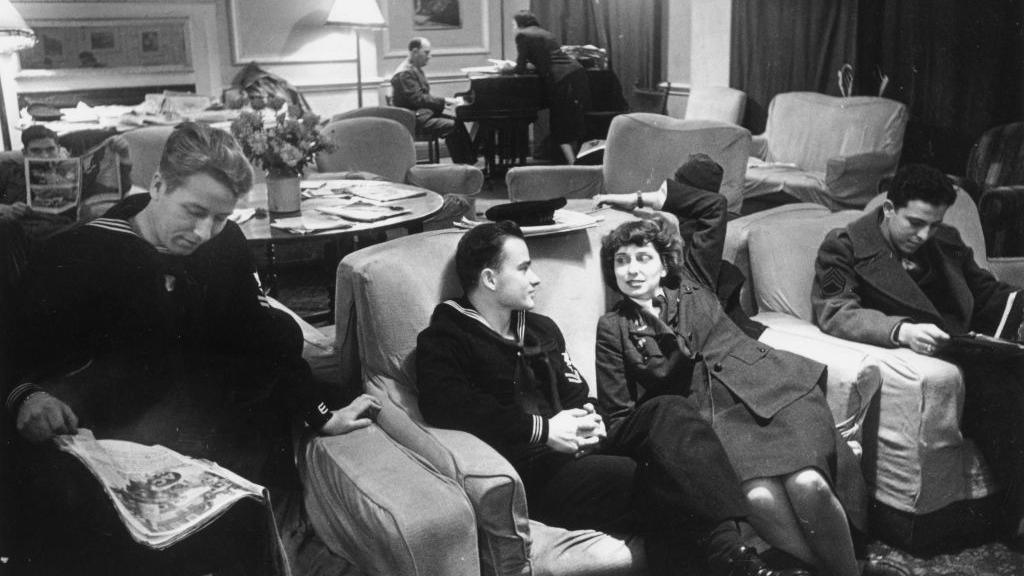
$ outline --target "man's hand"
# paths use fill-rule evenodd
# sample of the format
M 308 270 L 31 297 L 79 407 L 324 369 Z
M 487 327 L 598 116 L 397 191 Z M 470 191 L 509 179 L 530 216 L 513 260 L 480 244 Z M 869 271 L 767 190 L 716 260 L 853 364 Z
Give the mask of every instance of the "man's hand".
M 112 151 L 118 154 L 121 164 L 131 163 L 130 146 L 127 140 L 122 135 L 117 135 L 110 137 L 107 141 L 107 147 Z
M 636 206 L 636 200 L 637 196 L 634 192 L 633 194 L 598 194 L 592 197 L 596 207 L 609 206 L 615 208 L 626 210 L 633 210 Z
M 934 324 L 913 324 L 908 322 L 903 324 L 899 330 L 898 341 L 901 346 L 909 347 L 916 352 L 926 355 L 934 355 L 937 349 L 949 340 L 949 335 Z
M 607 437 L 607 433 L 605 425 L 601 416 L 597 414 L 592 404 L 586 403 L 582 408 L 587 412 L 586 416 L 580 418 L 578 433 L 579 436 L 577 456 L 581 456 L 592 451 L 597 448 L 601 441 Z
M 6 204 L 0 204 L 0 220 L 16 220 L 25 216 L 28 211 L 28 206 L 22 202 L 16 202 L 10 205 Z
M 546 444 L 555 451 L 570 454 L 576 453 L 579 449 L 580 440 L 579 429 L 583 423 L 582 419 L 590 416 L 584 409 L 575 408 L 573 409 L 563 410 L 548 420 L 548 438 Z
M 368 394 L 362 394 L 345 407 L 337 410 L 332 411 L 330 419 L 321 427 L 319 434 L 326 436 L 332 436 L 344 434 L 351 431 L 367 427 L 372 423 L 382 406 L 379 400 Z
M 22 404 L 17 414 L 16 423 L 17 430 L 27 440 L 31 442 L 42 442 L 50 439 L 59 434 L 77 434 L 78 419 L 69 406 L 55 397 L 45 392 L 36 392 L 29 396 Z

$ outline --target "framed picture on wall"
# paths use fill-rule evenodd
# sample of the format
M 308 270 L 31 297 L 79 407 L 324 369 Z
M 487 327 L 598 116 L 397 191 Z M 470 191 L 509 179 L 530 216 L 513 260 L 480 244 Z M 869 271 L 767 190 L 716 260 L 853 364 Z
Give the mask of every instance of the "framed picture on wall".
M 413 21 L 413 30 L 450 29 L 457 29 L 462 27 L 459 0 L 413 0 L 414 4 Z
M 22 70 L 47 69 L 118 68 L 157 68 L 165 70 L 192 70 L 191 54 L 188 45 L 188 22 L 183 19 L 147 20 L 92 20 L 85 22 L 53 21 L 29 21 L 40 41 L 34 46 L 19 53 Z

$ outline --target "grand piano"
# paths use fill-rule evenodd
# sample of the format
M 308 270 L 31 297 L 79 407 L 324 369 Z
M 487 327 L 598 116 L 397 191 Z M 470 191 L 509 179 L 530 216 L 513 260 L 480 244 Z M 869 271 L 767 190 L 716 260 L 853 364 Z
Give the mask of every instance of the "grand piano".
M 460 93 L 468 103 L 455 108 L 455 115 L 458 121 L 478 123 L 474 143 L 479 153 L 485 157 L 488 176 L 518 164 L 525 164 L 529 149 L 529 125 L 536 121 L 538 111 L 547 107 L 542 82 L 537 75 L 499 74 L 471 74 L 469 91 Z M 611 70 L 588 70 L 587 74 L 590 82 L 592 107 L 587 113 L 588 129 L 587 139 L 605 137 L 612 115 L 628 111 L 618 78 Z

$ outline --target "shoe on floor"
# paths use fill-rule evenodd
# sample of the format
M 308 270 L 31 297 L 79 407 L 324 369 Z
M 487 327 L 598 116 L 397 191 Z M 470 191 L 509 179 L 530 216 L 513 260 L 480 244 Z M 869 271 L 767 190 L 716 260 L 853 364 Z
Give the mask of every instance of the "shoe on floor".
M 758 554 L 754 548 L 745 546 L 738 546 L 727 561 L 727 576 L 811 576 L 811 573 L 806 570 L 798 568 L 790 568 L 779 570 L 770 568 Z

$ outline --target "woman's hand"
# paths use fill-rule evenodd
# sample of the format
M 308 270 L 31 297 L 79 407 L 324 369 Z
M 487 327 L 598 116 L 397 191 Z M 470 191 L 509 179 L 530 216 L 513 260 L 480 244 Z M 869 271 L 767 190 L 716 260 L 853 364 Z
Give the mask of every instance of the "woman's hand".
M 615 208 L 626 210 L 633 210 L 636 206 L 637 194 L 599 194 L 592 197 L 596 207 L 609 206 Z
M 380 401 L 368 394 L 362 394 L 354 400 L 346 407 L 332 411 L 330 419 L 321 427 L 319 434 L 326 436 L 333 436 L 343 434 L 369 426 L 374 420 L 382 407 Z

